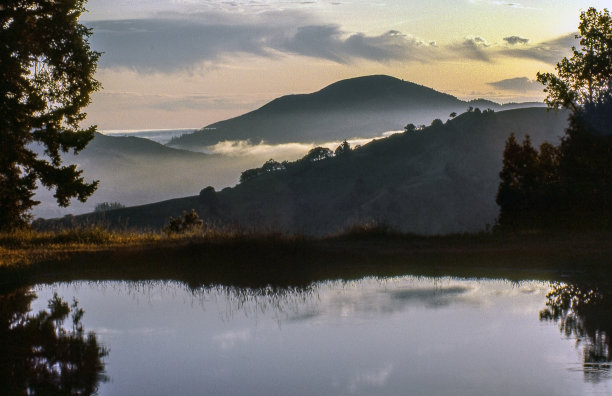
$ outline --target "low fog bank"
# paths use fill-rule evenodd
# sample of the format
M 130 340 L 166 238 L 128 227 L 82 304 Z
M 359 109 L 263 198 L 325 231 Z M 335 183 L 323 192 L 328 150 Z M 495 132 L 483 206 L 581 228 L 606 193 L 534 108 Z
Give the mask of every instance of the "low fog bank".
M 153 137 L 141 138 L 130 135 L 143 136 L 140 132 L 118 132 L 111 134 L 97 134 L 93 141 L 80 153 L 76 156 L 69 154 L 64 155 L 64 163 L 76 163 L 83 170 L 86 181 L 96 180 L 100 181 L 97 191 L 84 203 L 74 200 L 68 208 L 60 208 L 53 197 L 53 192 L 43 187 L 39 188 L 35 197 L 42 203 L 33 209 L 34 218 L 55 218 L 71 214 L 75 215 L 94 211 L 97 204 L 105 202 L 117 202 L 126 206 L 141 205 L 180 197 L 196 195 L 206 186 L 212 186 L 217 190 L 236 185 L 243 170 L 259 166 L 271 158 L 280 161 L 293 161 L 305 155 L 315 145 L 306 143 L 268 144 L 264 143 L 252 144 L 247 141 L 230 141 L 200 148 L 201 152 L 192 152 L 170 148 L 148 140 Z M 373 138 L 362 138 L 349 141 L 353 146 L 368 143 Z M 323 146 L 334 149 L 342 142 L 325 142 Z M 161 135 L 157 132 L 151 132 L 156 136 Z

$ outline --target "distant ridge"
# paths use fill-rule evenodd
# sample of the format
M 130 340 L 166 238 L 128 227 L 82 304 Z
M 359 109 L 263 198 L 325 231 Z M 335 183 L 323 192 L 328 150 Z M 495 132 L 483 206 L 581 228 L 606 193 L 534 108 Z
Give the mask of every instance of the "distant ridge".
M 145 229 L 161 229 L 170 216 L 177 217 L 187 210 L 195 209 L 203 219 L 211 224 L 255 230 L 318 235 L 332 234 L 356 225 L 384 225 L 400 231 L 421 234 L 443 234 L 481 231 L 494 224 L 498 213 L 498 207 L 495 201 L 505 142 L 511 132 L 520 140 L 528 133 L 535 147 L 545 141 L 557 144 L 567 125 L 567 112 L 550 112 L 545 108 L 528 108 L 496 112 L 486 111 L 465 112 L 444 123 L 433 123 L 428 127 L 375 140 L 348 153 L 321 160 L 296 162 L 279 169 L 268 171 L 235 186 L 215 193 L 209 189 L 203 190 L 200 195 L 115 210 L 102 215 L 96 213 L 73 217 L 71 221 L 87 224 L 95 224 L 103 220 L 112 226 L 121 226 L 127 218 L 131 227 Z M 66 223 L 66 218 L 48 221 L 49 226 Z
M 247 140 L 256 143 L 263 141 L 270 143 L 305 142 L 310 143 L 319 143 L 356 137 L 373 137 L 390 130 L 401 130 L 407 123 L 428 124 L 435 118 L 446 120 L 451 112 L 463 113 L 470 106 L 487 108 L 502 109 L 502 105 L 481 99 L 473 102 L 463 101 L 451 95 L 439 92 L 433 89 L 385 75 L 373 75 L 338 81 L 316 92 L 308 94 L 287 95 L 273 100 L 258 109 L 240 116 L 209 125 L 191 134 L 186 134 L 169 142 L 170 146 L 191 149 L 215 144 L 222 141 Z

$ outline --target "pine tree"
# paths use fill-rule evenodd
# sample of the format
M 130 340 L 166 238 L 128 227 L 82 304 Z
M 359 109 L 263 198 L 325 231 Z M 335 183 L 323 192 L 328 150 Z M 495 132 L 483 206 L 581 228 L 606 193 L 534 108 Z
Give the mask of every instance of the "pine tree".
M 25 225 L 30 219 L 30 209 L 39 203 L 33 197 L 38 181 L 43 187 L 56 189 L 54 196 L 60 206 L 68 206 L 72 197 L 84 201 L 96 190 L 97 182 L 87 183 L 76 166 L 62 164 L 61 154 L 72 150 L 76 155 L 94 136 L 95 126 L 83 129 L 79 126 L 86 116 L 82 109 L 90 103 L 90 94 L 101 87 L 93 77 L 100 54 L 90 49 L 88 41 L 92 31 L 79 23 L 78 19 L 84 11 L 84 0 L 49 1 L 45 0 L 3 0 L 0 11 L 0 229 L 9 230 Z

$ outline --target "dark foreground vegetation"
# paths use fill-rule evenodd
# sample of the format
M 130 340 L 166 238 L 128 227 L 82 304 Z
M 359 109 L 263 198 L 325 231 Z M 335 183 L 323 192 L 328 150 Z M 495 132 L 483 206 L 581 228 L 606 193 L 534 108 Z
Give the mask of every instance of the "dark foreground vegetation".
M 564 58 L 556 67 L 557 73 L 538 73 L 538 81 L 545 85 L 546 102 L 551 109 L 563 108 L 569 111 L 569 125 L 559 146 L 543 143 L 538 150 L 532 146 L 528 137 L 520 144 L 511 135 L 506 144 L 497 201 L 500 206 L 499 225 L 506 229 L 612 229 L 612 18 L 607 9 L 599 12 L 592 7 L 580 14 L 579 34 L 575 37 L 579 39 L 580 48 L 572 47 L 572 58 Z
M 487 233 L 467 235 L 424 236 L 396 233 L 384 227 L 366 227 L 330 237 L 322 238 L 276 234 L 252 234 L 209 231 L 180 235 L 113 233 L 96 228 L 49 233 L 15 233 L 0 235 L 0 275 L 2 289 L 11 289 L 17 286 L 60 281 L 91 280 L 179 280 L 193 287 L 215 284 L 255 287 L 274 286 L 305 286 L 315 281 L 334 279 L 355 279 L 365 276 L 389 276 L 404 275 L 480 277 L 486 278 L 564 280 L 568 275 L 596 279 L 612 275 L 612 234 L 605 232 L 594 233 L 502 234 Z

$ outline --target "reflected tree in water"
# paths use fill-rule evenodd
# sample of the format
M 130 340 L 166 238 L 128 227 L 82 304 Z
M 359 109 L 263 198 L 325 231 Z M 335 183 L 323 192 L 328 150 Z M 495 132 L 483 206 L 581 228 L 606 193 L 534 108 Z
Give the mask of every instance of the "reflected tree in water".
M 583 365 L 585 373 L 590 379 L 597 380 L 600 373 L 610 371 L 612 358 L 611 354 L 612 316 L 612 308 L 610 290 L 585 283 L 580 284 L 576 283 L 556 283 L 547 295 L 546 308 L 540 312 L 540 320 L 559 322 L 560 331 L 568 337 L 576 338 L 578 345 L 582 345 L 583 351 Z
M 93 332 L 85 333 L 81 321 L 84 311 L 78 307 L 76 300 L 70 305 L 56 295 L 49 301 L 48 308 L 35 314 L 30 313 L 30 305 L 37 295 L 23 288 L 0 296 L 0 388 L 4 394 L 13 395 L 90 395 L 96 392 L 100 381 L 105 381 L 103 357 L 109 352 L 98 343 L 97 337 Z M 69 315 L 72 323 L 64 324 Z

